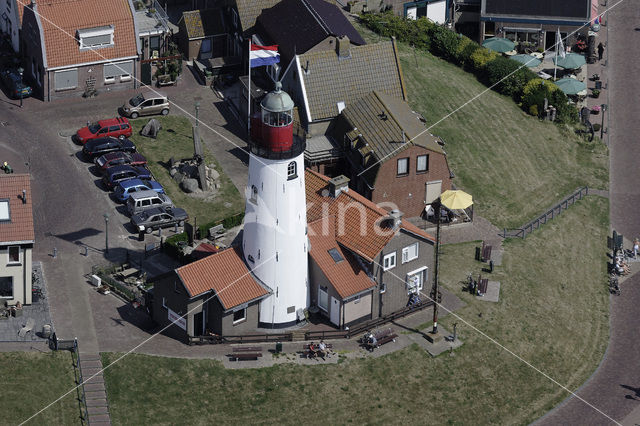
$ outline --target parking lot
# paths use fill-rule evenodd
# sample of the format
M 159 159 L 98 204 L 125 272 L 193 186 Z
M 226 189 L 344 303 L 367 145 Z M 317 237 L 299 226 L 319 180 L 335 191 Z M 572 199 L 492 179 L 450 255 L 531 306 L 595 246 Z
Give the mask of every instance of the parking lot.
M 34 202 L 34 217 L 36 236 L 33 259 L 41 261 L 49 288 L 52 320 L 60 337 L 78 337 L 86 350 L 112 350 L 111 344 L 149 335 L 138 331 L 136 326 L 123 327 L 127 322 L 120 313 L 123 303 L 113 297 L 99 295 L 88 283 L 91 266 L 125 258 L 127 252 L 143 253 L 146 244 L 159 241 L 157 234 L 146 236 L 145 242 L 138 241 L 138 234 L 130 232 L 129 217 L 123 214 L 122 206 L 113 202 L 109 193 L 102 188 L 100 178 L 92 172 L 94 167 L 78 154 L 82 147 L 71 140 L 73 133 L 88 122 L 117 116 L 118 107 L 137 92 L 121 92 L 101 93 L 93 99 L 73 98 L 47 103 L 31 98 L 24 99 L 22 108 L 18 102 L 0 93 L 0 142 L 1 162 L 7 161 L 17 173 L 31 173 Z M 197 83 L 187 68 L 177 86 L 163 89 L 172 102 L 172 114 L 188 115 L 197 101 L 200 105 L 201 133 L 207 148 L 219 161 L 236 186 L 242 188 L 246 181 L 246 169 L 239 147 L 245 144 L 234 132 L 241 134 L 240 126 L 210 89 Z M 163 236 L 173 235 L 173 228 L 163 230 Z M 106 229 L 108 225 L 109 252 L 106 252 Z M 109 223 L 105 223 L 104 213 L 109 215 Z

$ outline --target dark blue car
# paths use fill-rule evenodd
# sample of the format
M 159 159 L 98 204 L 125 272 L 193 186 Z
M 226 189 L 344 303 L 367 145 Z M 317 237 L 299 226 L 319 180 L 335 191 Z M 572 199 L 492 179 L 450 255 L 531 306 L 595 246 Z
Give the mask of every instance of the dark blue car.
M 103 182 L 106 188 L 110 190 L 112 189 L 121 182 L 131 179 L 137 178 L 142 179 L 151 179 L 151 174 L 149 170 L 143 167 L 134 167 L 127 165 L 118 165 L 107 169 L 102 179 Z
M 0 78 L 5 86 L 9 91 L 8 95 L 15 99 L 21 98 L 25 98 L 31 96 L 32 92 L 32 88 L 23 82 L 17 69 L 10 68 L 0 71 Z
M 114 189 L 115 198 L 120 202 L 124 202 L 127 201 L 131 194 L 135 192 L 150 190 L 153 190 L 159 193 L 164 193 L 163 187 L 158 182 L 151 180 L 134 178 L 120 182 Z

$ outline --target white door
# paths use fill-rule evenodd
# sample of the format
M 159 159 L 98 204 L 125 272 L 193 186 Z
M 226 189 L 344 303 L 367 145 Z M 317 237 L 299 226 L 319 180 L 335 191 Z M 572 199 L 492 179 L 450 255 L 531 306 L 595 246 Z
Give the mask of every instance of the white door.
M 406 9 L 406 18 L 412 20 L 416 20 L 417 18 L 417 7 L 411 7 Z
M 334 325 L 339 326 L 340 318 L 340 304 L 338 300 L 332 296 L 331 299 L 330 320 Z
M 436 181 L 426 182 L 425 204 L 431 204 L 435 200 L 441 195 L 441 190 L 442 182 L 443 181 L 440 180 Z

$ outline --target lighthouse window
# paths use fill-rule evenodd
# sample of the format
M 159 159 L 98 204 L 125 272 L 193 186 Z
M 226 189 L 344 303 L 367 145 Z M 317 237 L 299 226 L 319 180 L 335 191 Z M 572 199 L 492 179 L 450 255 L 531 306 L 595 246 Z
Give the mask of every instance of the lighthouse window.
M 254 203 L 257 203 L 258 191 L 255 185 L 252 185 L 251 192 L 251 196 L 250 201 Z
M 296 178 L 297 176 L 297 165 L 295 161 L 288 163 L 287 172 L 288 181 Z
M 275 112 L 268 111 L 263 109 L 263 122 L 268 125 L 274 127 L 282 127 L 290 125 L 292 121 L 291 111 Z

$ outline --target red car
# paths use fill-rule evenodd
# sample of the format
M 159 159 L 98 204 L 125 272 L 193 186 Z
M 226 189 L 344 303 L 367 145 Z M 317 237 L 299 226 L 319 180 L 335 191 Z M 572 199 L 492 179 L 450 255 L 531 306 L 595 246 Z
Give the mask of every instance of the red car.
M 78 130 L 74 137 L 75 142 L 84 145 L 87 141 L 98 138 L 113 137 L 122 139 L 130 137 L 132 134 L 131 126 L 127 118 L 121 117 L 111 119 L 101 120 L 95 123 L 92 123 Z
M 110 167 L 118 165 L 146 166 L 147 162 L 146 158 L 142 154 L 135 152 L 131 153 L 118 151 L 105 154 L 95 159 L 95 164 L 100 171 L 103 171 Z

